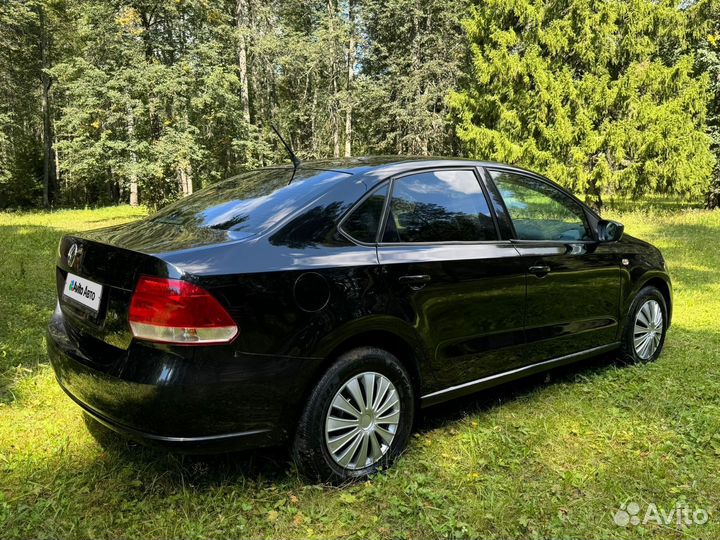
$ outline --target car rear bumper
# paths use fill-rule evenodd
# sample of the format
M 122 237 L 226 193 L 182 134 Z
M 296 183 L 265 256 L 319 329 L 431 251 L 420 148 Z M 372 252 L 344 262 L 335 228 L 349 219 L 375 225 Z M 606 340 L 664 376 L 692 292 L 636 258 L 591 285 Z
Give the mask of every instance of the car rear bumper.
M 58 383 L 68 396 L 90 416 L 97 421 L 108 428 L 130 439 L 147 445 L 165 447 L 185 452 L 193 453 L 218 452 L 261 447 L 273 444 L 272 430 L 264 429 L 216 435 L 189 437 L 168 436 L 145 432 L 119 423 L 105 416 L 81 401 L 66 388 L 58 378 Z
M 60 387 L 89 415 L 109 428 L 139 442 L 190 452 L 216 452 L 275 445 L 284 442 L 291 434 L 298 416 L 298 409 L 311 375 L 321 360 L 311 359 L 240 354 L 228 347 L 205 348 L 205 353 L 193 347 L 157 347 L 134 342 L 127 350 L 115 349 L 116 353 L 106 358 L 91 358 L 87 351 L 97 353 L 97 349 L 80 345 L 91 338 L 79 339 L 66 329 L 62 311 L 57 309 L 48 326 L 48 353 Z M 212 357 L 207 357 L 207 349 L 212 350 Z

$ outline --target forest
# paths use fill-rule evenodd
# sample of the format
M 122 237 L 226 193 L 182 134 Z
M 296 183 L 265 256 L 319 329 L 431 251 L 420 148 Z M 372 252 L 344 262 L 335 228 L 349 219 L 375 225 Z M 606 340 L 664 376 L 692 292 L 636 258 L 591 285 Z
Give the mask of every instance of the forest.
M 83 207 L 126 203 L 154 208 L 246 169 L 289 161 L 271 126 L 276 126 L 303 160 L 376 154 L 463 156 L 511 163 L 537 170 L 570 189 L 597 208 L 612 197 L 672 196 L 716 206 L 720 203 L 720 186 L 716 165 L 720 151 L 720 0 L 1 0 L 0 5 L 0 208 Z

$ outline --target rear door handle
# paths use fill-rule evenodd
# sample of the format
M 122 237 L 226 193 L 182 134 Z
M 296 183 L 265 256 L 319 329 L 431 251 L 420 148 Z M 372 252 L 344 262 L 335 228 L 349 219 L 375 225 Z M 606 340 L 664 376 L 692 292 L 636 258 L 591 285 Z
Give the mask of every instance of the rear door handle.
M 536 266 L 531 266 L 527 269 L 530 273 L 535 275 L 541 277 L 548 274 L 551 270 L 550 266 L 542 265 L 534 265 Z
M 422 274 L 420 275 L 407 275 L 401 276 L 397 279 L 401 283 L 409 285 L 411 288 L 416 289 L 422 288 L 424 285 L 431 281 L 431 275 Z

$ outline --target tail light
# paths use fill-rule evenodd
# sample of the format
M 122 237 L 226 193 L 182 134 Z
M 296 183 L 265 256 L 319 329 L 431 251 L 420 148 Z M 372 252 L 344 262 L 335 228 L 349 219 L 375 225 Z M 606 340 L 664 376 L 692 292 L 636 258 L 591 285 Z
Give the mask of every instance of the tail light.
M 133 335 L 139 339 L 159 342 L 181 344 L 215 344 L 230 342 L 238 333 L 238 327 L 224 308 L 212 295 L 202 288 L 186 281 L 156 277 L 142 276 L 139 280 L 130 305 L 129 314 L 129 322 Z

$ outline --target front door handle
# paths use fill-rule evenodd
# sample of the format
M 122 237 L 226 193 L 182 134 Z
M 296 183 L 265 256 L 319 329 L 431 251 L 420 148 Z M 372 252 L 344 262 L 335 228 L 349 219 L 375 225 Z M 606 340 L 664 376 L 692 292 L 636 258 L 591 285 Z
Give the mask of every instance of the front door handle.
M 540 277 L 547 275 L 551 270 L 550 266 L 544 265 L 536 265 L 528 267 L 528 270 L 530 273 Z
M 415 290 L 421 289 L 423 287 L 429 282 L 431 281 L 431 275 L 422 274 L 420 275 L 406 275 L 398 277 L 398 281 L 403 284 L 407 284 L 411 288 Z

